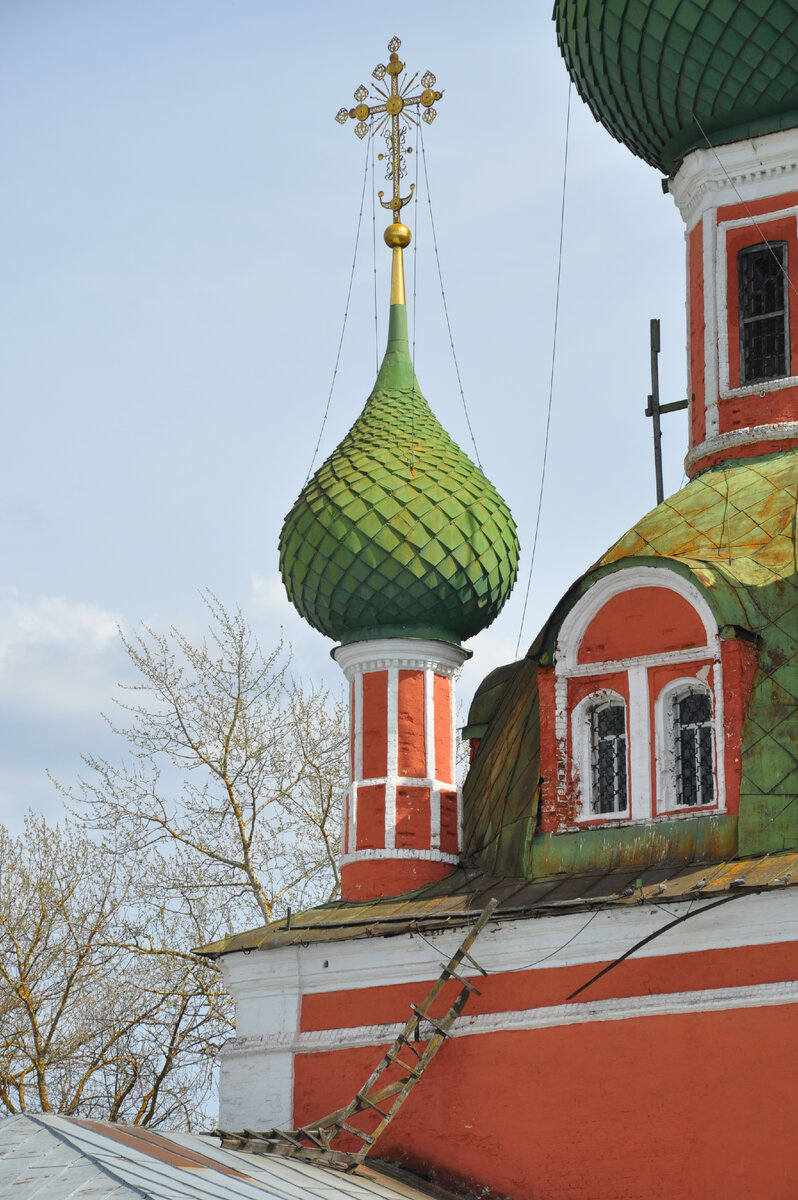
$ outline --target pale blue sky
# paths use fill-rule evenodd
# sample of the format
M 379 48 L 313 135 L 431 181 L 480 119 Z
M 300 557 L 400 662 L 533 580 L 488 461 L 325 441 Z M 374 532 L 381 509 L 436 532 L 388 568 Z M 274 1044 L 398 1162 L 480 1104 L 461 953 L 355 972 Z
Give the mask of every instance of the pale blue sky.
M 4 413 L 0 605 L 0 821 L 29 804 L 57 809 L 45 767 L 69 781 L 77 772 L 80 752 L 111 749 L 100 717 L 125 669 L 115 624 L 201 627 L 200 587 L 244 608 L 268 645 L 284 623 L 302 672 L 336 681 L 327 640 L 305 627 L 283 599 L 277 575 L 278 530 L 306 476 L 330 386 L 357 226 L 366 147 L 332 119 L 399 35 L 409 69 L 433 70 L 445 94 L 426 142 L 433 206 L 455 344 L 482 465 L 516 514 L 522 543 L 522 578 L 499 621 L 475 642 L 461 690 L 464 703 L 487 670 L 514 655 L 534 531 L 549 381 L 568 84 L 546 3 L 406 3 L 398 21 L 362 4 L 252 0 L 6 0 L 0 8 L 0 251 L 1 391 Z M 663 400 L 685 395 L 682 224 L 656 173 L 611 140 L 574 96 L 562 277 L 560 331 L 547 481 L 524 647 L 567 586 L 654 501 L 650 424 L 645 418 L 649 317 L 663 318 Z M 445 428 L 471 453 L 444 323 L 422 178 L 418 213 L 407 208 L 417 263 L 416 367 L 421 386 Z M 329 453 L 362 408 L 375 374 L 372 205 L 369 179 L 349 324 L 321 454 Z M 682 414 L 665 420 L 666 489 L 680 486 L 687 428 Z M 385 333 L 389 256 L 380 239 L 386 215 L 377 209 L 378 351 Z

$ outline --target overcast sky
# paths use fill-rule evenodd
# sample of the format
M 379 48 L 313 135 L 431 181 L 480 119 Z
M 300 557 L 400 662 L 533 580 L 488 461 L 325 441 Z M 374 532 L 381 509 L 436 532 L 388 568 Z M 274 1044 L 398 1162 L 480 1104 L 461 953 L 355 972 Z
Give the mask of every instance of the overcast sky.
M 267 646 L 285 629 L 301 674 L 338 682 L 328 640 L 306 627 L 286 602 L 277 570 L 278 531 L 307 474 L 330 390 L 358 224 L 367 147 L 333 118 L 399 35 L 409 71 L 433 70 L 444 95 L 424 143 L 443 279 L 466 400 L 483 468 L 512 507 L 522 543 L 521 578 L 500 619 L 474 642 L 460 690 L 465 707 L 480 677 L 515 654 L 537 513 L 550 376 L 568 84 L 550 20 L 551 1 L 405 3 L 397 21 L 375 6 L 316 0 L 5 0 L 0 9 L 0 199 L 3 440 L 0 619 L 0 819 L 14 824 L 27 804 L 55 813 L 60 802 L 44 772 L 74 779 L 82 752 L 119 753 L 99 716 L 127 671 L 116 626 L 202 629 L 201 587 L 242 606 Z M 571 118 L 558 347 L 547 475 L 522 653 L 564 590 L 655 501 L 650 422 L 642 415 L 649 386 L 648 319 L 662 317 L 662 400 L 681 399 L 685 390 L 683 225 L 657 174 L 612 140 L 574 95 Z M 373 207 L 369 166 L 354 287 L 340 366 L 318 461 L 331 451 L 358 414 L 372 386 L 386 331 L 390 254 L 380 240 L 387 216 Z M 419 204 L 403 210 L 415 236 L 408 264 L 418 381 L 441 422 L 467 452 L 473 453 L 446 331 L 422 173 Z M 666 491 L 680 487 L 687 425 L 682 413 L 664 419 Z M 375 342 L 374 242 L 378 300 Z

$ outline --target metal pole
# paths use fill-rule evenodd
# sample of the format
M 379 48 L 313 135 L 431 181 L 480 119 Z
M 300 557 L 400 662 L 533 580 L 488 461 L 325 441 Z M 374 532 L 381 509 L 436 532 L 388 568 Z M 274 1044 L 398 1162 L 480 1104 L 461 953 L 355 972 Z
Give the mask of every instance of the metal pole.
M 657 503 L 661 504 L 664 499 L 664 493 L 662 463 L 658 363 L 658 357 L 660 349 L 660 319 L 650 319 L 651 366 L 651 394 L 648 398 L 650 411 L 653 421 L 654 451 Z

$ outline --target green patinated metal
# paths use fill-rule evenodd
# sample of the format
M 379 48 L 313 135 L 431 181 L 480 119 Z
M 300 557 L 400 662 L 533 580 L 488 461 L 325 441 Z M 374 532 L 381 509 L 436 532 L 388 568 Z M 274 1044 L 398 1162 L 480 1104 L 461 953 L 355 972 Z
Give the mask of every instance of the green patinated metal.
M 465 854 L 484 870 L 497 874 L 533 876 L 680 861 L 718 859 L 734 854 L 760 854 L 798 846 L 798 553 L 796 549 L 796 514 L 798 507 L 798 453 L 789 451 L 753 459 L 732 461 L 707 470 L 641 520 L 569 591 L 535 642 L 520 671 L 511 677 L 488 725 L 464 787 Z M 596 580 L 609 573 L 640 565 L 667 568 L 691 579 L 707 599 L 724 637 L 745 634 L 757 641 L 758 663 L 743 731 L 739 817 L 710 815 L 625 829 L 619 827 L 546 835 L 536 832 L 540 754 L 537 678 L 538 663 L 550 664 L 559 626 L 572 607 Z
M 689 150 L 707 144 L 702 127 L 713 145 L 798 126 L 798 11 L 793 0 L 556 0 L 554 15 L 560 48 L 575 85 L 598 121 L 642 159 L 670 174 Z
M 531 879 L 558 873 L 574 874 L 587 870 L 606 871 L 682 863 L 715 861 L 735 856 L 737 851 L 736 838 L 737 818 L 726 814 L 717 814 L 656 824 L 585 830 L 577 834 L 535 834 L 526 871 Z
M 290 600 L 313 627 L 342 643 L 391 636 L 429 637 L 456 643 L 477 633 L 497 617 L 516 579 L 519 548 L 513 516 L 493 486 L 441 427 L 419 389 L 409 352 L 405 306 L 391 305 L 388 346 L 373 392 L 348 434 L 307 484 L 284 522 L 280 540 L 280 569 Z

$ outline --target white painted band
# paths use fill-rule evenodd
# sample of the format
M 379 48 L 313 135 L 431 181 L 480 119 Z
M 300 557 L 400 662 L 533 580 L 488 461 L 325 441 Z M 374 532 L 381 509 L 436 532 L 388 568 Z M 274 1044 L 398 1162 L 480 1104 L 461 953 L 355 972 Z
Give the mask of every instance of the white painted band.
M 724 433 L 708 439 L 694 447 L 685 458 L 685 467 L 689 470 L 700 460 L 713 454 L 739 446 L 756 444 L 762 442 L 798 438 L 798 421 L 787 421 L 742 428 Z
M 798 981 L 790 980 L 773 983 L 595 1000 L 459 1017 L 449 1033 L 453 1038 L 525 1031 L 568 1025 L 673 1015 L 798 1004 Z M 220 1055 L 226 1059 L 257 1053 L 321 1053 L 334 1049 L 377 1048 L 392 1042 L 401 1028 L 400 1022 L 374 1025 L 256 1036 L 232 1039 L 223 1046 Z M 430 1040 L 434 1026 L 422 1021 L 420 1028 L 421 1040 Z
M 459 863 L 459 856 L 444 853 L 438 849 L 420 849 L 388 847 L 384 849 L 364 848 L 348 854 L 341 854 L 340 859 L 341 865 L 369 860 L 414 859 L 418 860 L 442 862 L 455 865 Z
M 629 670 L 631 666 L 642 667 L 684 664 L 708 659 L 713 661 L 717 656 L 717 648 L 708 646 L 699 647 L 642 655 L 636 658 L 583 663 L 570 668 L 563 668 L 562 675 L 566 678 L 591 677 L 595 675 L 616 673 Z
M 695 584 L 665 565 L 655 566 L 626 566 L 597 580 L 565 616 L 557 638 L 556 663 L 558 672 L 570 672 L 580 668 L 578 655 L 583 637 L 593 619 L 610 599 L 621 593 L 638 588 L 660 587 L 676 592 L 694 608 L 704 627 L 707 647 L 716 647 L 718 640 L 716 622 L 708 603 Z M 663 655 L 654 655 L 653 660 L 662 662 Z M 605 664 L 590 664 L 595 670 Z
M 332 653 L 349 681 L 356 675 L 378 670 L 392 669 L 404 669 L 431 670 L 438 674 L 450 677 L 458 673 L 468 654 L 466 650 L 448 643 L 431 640 L 404 638 L 386 638 L 354 643 L 339 647 Z

